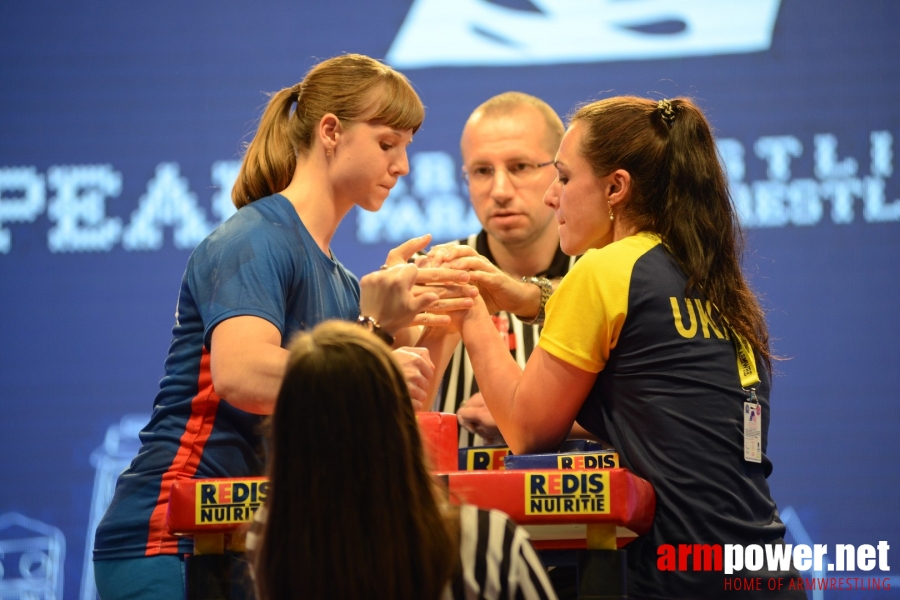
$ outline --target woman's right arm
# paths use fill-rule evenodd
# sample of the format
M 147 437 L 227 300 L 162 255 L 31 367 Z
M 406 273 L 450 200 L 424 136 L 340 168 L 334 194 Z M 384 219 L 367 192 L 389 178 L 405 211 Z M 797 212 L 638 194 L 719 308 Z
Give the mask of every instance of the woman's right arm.
M 474 307 L 457 320 L 484 400 L 509 447 L 516 454 L 555 451 L 571 430 L 577 414 L 595 381 L 598 373 L 586 371 L 557 358 L 539 346 L 534 349 L 523 372 L 519 367 L 498 335 L 483 301 L 477 299 Z
M 237 408 L 255 414 L 267 415 L 272 413 L 286 368 L 289 352 L 280 347 L 281 334 L 275 326 L 263 319 L 252 316 L 237 316 L 222 322 L 213 329 L 211 345 L 211 371 L 214 389 L 218 395 Z M 415 406 L 419 411 L 427 400 L 426 391 L 432 379 L 433 369 L 426 350 L 414 348 L 401 348 L 394 351 L 394 356 L 400 366 Z
M 214 388 L 217 394 L 239 409 L 256 414 L 271 414 L 287 364 L 288 351 L 281 347 L 282 335 L 275 325 L 260 317 L 244 315 L 225 319 L 213 329 L 210 343 L 211 367 Z M 376 272 L 361 278 L 361 314 L 373 317 L 388 332 L 392 334 L 412 321 L 421 311 L 441 302 L 447 302 L 434 293 L 414 293 L 413 287 L 417 284 L 448 280 L 463 283 L 468 279 L 467 273 L 444 269 L 419 270 L 413 264 Z M 413 398 L 421 402 L 426 402 L 426 390 L 432 378 L 432 367 L 425 356 L 401 361 Z M 427 315 L 434 322 L 441 323 L 450 321 L 446 315 Z
M 249 315 L 241 315 L 224 320 L 214 327 L 210 338 L 211 368 L 214 388 L 217 394 L 239 409 L 256 414 L 271 414 L 287 364 L 288 351 L 281 347 L 282 338 L 280 330 L 272 323 L 262 318 Z M 471 299 L 442 299 L 440 294 L 431 292 L 426 284 L 445 283 L 460 285 L 468 281 L 468 273 L 448 269 L 419 269 L 410 263 L 394 268 L 377 271 L 362 278 L 360 282 L 361 295 L 360 314 L 373 317 L 387 333 L 393 334 L 417 319 L 422 324 L 441 324 L 449 322 L 449 317 L 442 314 L 419 315 L 422 311 L 464 301 L 471 305 Z M 426 368 L 423 361 L 418 361 L 405 370 L 412 372 L 411 388 L 417 389 L 427 387 L 417 381 L 430 379 L 431 367 Z M 419 400 L 423 402 L 425 393 L 423 389 Z
M 272 323 L 256 316 L 238 316 L 222 321 L 213 330 L 210 345 L 212 381 L 216 393 L 235 407 L 254 414 L 271 414 L 285 371 L 289 352 L 281 346 L 281 333 Z

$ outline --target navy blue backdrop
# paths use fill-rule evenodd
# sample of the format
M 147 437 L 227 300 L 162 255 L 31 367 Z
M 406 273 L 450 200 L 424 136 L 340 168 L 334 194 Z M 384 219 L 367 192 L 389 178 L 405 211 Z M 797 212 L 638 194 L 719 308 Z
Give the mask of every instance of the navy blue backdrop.
M 319 59 L 350 51 L 385 59 L 410 77 L 427 106 L 426 122 L 410 148 L 412 171 L 378 214 L 351 213 L 333 242 L 336 255 L 359 276 L 377 267 L 395 242 L 429 231 L 443 241 L 476 229 L 459 174 L 458 137 L 468 112 L 492 94 L 517 89 L 543 97 L 563 115 L 578 102 L 626 93 L 656 97 L 693 96 L 712 120 L 748 237 L 747 268 L 769 314 L 775 352 L 780 356 L 773 391 L 769 454 L 776 465 L 770 483 L 789 529 L 788 539 L 798 543 L 890 544 L 891 571 L 853 574 L 891 578 L 894 598 L 900 585 L 900 447 L 896 430 L 900 420 L 900 309 L 900 177 L 894 148 L 900 148 L 900 85 L 898 75 L 900 4 L 889 0 L 867 2 L 778 0 L 393 0 L 379 3 L 342 0 L 327 2 L 186 3 L 42 2 L 0 3 L 0 597 L 28 587 L 43 597 L 94 597 L 86 551 L 116 475 L 134 454 L 136 432 L 148 418 L 169 341 L 178 284 L 192 246 L 232 211 L 228 198 L 240 153 L 269 92 L 294 84 Z M 867 593 L 827 591 L 810 597 L 863 598 Z

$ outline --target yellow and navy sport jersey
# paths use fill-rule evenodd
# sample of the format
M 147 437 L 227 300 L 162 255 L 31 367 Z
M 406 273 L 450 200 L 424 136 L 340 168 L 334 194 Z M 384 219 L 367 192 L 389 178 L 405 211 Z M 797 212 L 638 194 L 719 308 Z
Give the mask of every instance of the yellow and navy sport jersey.
M 638 597 L 701 597 L 703 588 L 714 594 L 721 590 L 721 572 L 661 572 L 657 567 L 657 548 L 663 544 L 740 544 L 776 542 L 785 534 L 766 480 L 773 466 L 764 453 L 761 464 L 746 462 L 743 457 L 743 406 L 748 397 L 741 384 L 733 335 L 712 314 L 709 304 L 698 291 L 686 295 L 686 277 L 654 234 L 641 233 L 586 253 L 571 270 L 548 302 L 546 323 L 538 346 L 565 362 L 599 376 L 577 415 L 577 422 L 618 449 L 622 465 L 653 484 L 657 496 L 656 515 L 651 531 L 628 546 L 631 594 Z M 769 409 L 769 376 L 762 368 L 755 393 L 762 408 L 762 453 L 766 450 Z

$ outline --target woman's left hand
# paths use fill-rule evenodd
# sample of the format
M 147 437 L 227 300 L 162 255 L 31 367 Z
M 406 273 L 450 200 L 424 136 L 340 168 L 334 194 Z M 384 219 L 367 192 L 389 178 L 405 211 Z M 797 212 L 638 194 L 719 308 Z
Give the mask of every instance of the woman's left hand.
M 434 373 L 434 366 L 430 359 L 428 350 L 424 348 L 412 347 L 401 347 L 393 351 L 393 356 L 399 365 L 405 379 L 415 411 L 421 411 L 428 400 L 428 391 L 431 379 Z

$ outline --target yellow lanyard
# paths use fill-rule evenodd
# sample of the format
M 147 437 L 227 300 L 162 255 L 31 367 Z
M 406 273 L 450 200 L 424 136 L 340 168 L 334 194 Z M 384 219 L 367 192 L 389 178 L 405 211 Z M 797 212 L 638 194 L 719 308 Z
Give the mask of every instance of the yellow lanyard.
M 760 381 L 754 356 L 753 349 L 745 338 L 732 331 L 732 336 L 735 342 L 738 372 L 742 387 L 749 397 L 743 404 L 743 456 L 745 461 L 756 463 L 761 463 L 762 455 L 762 408 L 758 401 L 755 390 Z
M 742 388 L 749 391 L 759 384 L 760 380 L 757 368 L 753 349 L 745 338 L 732 330 L 732 337 L 735 342 L 738 372 Z

